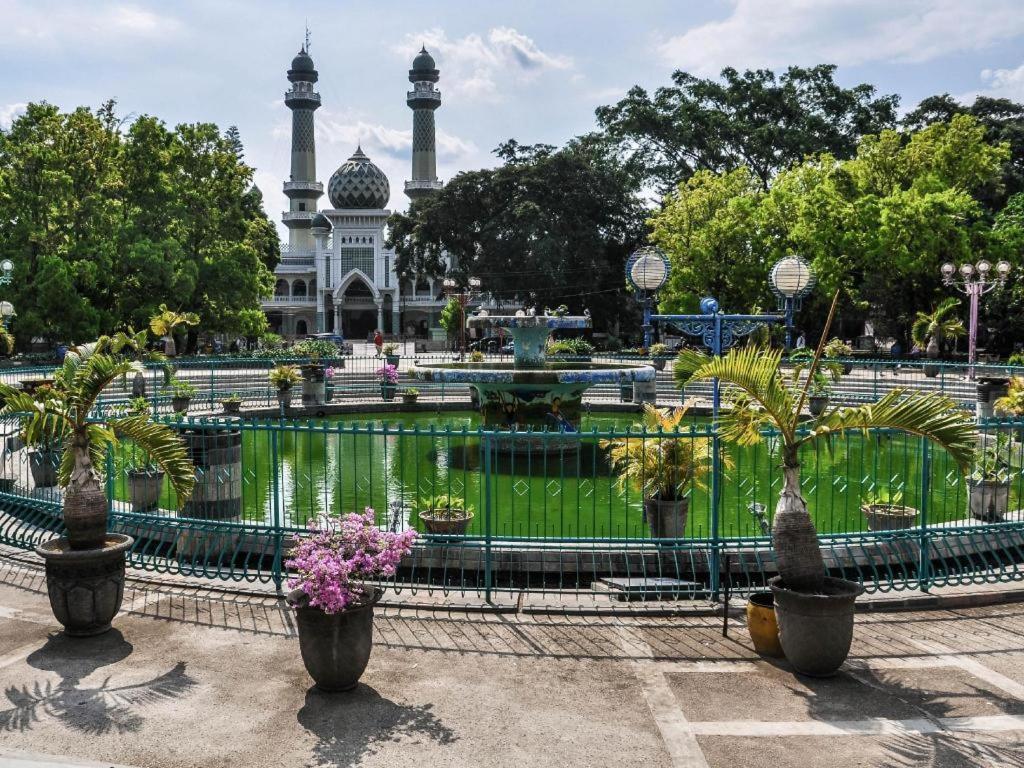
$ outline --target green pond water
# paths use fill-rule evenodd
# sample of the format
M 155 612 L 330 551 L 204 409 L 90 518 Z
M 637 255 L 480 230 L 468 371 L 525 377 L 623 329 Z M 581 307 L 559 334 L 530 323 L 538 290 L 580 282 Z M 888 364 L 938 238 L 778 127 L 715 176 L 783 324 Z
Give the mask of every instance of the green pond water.
M 631 489 L 621 492 L 609 470 L 606 451 L 589 431 L 627 430 L 635 421 L 635 415 L 595 415 L 583 418 L 579 450 L 558 454 L 512 455 L 482 450 L 475 413 L 416 413 L 362 414 L 356 419 L 329 419 L 291 430 L 243 432 L 241 491 L 245 521 L 301 525 L 317 514 L 357 511 L 372 505 L 382 523 L 393 513 L 406 523 L 421 527 L 413 509 L 418 500 L 443 492 L 463 496 L 476 513 L 468 533 L 483 536 L 488 525 L 493 536 L 579 538 L 628 538 L 648 536 L 639 495 Z M 867 528 L 859 509 L 863 496 L 879 486 L 903 491 L 903 503 L 921 509 L 921 440 L 902 436 L 854 434 L 802 456 L 804 495 L 821 533 L 859 531 Z M 729 537 L 759 535 L 760 529 L 747 506 L 757 500 L 773 510 L 781 482 L 775 445 L 771 442 L 749 448 L 726 447 L 734 463 L 722 480 L 719 536 Z M 930 524 L 966 518 L 966 486 L 952 462 L 939 449 L 931 448 L 930 490 L 927 505 Z M 711 535 L 709 490 L 692 486 L 687 531 L 697 538 Z M 115 473 L 114 497 L 127 501 L 128 493 L 123 471 Z M 694 419 L 689 423 L 699 436 L 706 427 L 706 421 Z M 162 508 L 174 507 L 172 493 L 165 491 Z M 1018 481 L 1012 490 L 1011 509 L 1015 506 L 1020 490 Z M 116 469 L 124 469 L 123 457 L 117 457 Z M 275 506 L 274 484 L 281 490 Z

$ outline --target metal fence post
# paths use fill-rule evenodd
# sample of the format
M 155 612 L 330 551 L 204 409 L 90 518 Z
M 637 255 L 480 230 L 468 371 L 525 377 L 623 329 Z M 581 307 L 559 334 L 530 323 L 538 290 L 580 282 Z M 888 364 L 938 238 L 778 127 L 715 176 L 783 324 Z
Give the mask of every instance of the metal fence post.
M 278 429 L 271 428 L 270 433 L 271 437 L 270 452 L 272 464 L 272 503 L 274 552 L 272 570 L 272 577 L 277 589 L 280 590 L 283 582 L 283 567 L 282 558 L 283 540 L 282 542 L 280 490 L 278 439 Z
M 921 438 L 922 448 L 921 470 L 922 474 L 921 479 L 920 517 L 919 546 L 920 554 L 918 576 L 921 591 L 927 591 L 930 585 L 931 576 L 930 553 L 930 541 L 928 531 L 928 517 L 930 501 L 931 447 L 927 438 Z
M 108 443 L 106 447 L 106 454 L 105 458 L 106 470 L 106 492 L 108 507 L 108 512 L 113 510 L 114 492 L 114 466 L 113 443 Z
M 481 434 L 481 442 L 484 452 L 484 507 L 485 559 L 484 565 L 485 571 L 485 601 L 490 604 L 492 597 L 493 578 L 491 554 L 492 539 L 491 500 L 491 480 L 492 468 L 491 445 L 485 430 Z
M 713 601 L 717 602 L 719 597 L 720 581 L 719 569 L 720 565 L 720 533 L 719 520 L 721 483 L 720 482 L 721 469 L 720 442 L 717 422 L 713 425 L 712 446 L 711 506 L 711 561 L 709 565 L 710 588 Z

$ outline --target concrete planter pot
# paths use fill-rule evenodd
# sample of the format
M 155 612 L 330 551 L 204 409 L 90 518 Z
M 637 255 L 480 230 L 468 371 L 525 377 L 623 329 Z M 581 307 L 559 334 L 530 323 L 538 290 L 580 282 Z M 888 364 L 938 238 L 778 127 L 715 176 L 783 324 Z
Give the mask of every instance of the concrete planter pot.
M 165 473 L 159 469 L 136 469 L 128 471 L 129 494 L 133 512 L 147 512 L 157 508 L 162 490 Z
M 381 396 L 384 401 L 393 401 L 395 397 L 397 389 L 397 384 L 381 384 L 380 386 Z
M 936 364 L 931 364 L 925 363 L 923 366 L 923 372 L 926 377 L 931 378 L 936 378 L 940 371 L 940 366 Z
M 408 404 L 415 404 L 418 399 L 418 394 L 413 395 L 407 394 L 402 394 L 403 403 Z
M 761 655 L 779 658 L 784 655 L 780 644 L 778 623 L 775 613 L 773 592 L 768 591 L 754 592 L 749 595 L 746 607 L 746 615 L 747 627 L 756 652 Z
M 664 358 L 651 358 L 650 364 L 654 367 L 656 371 L 663 371 L 665 368 L 667 360 Z
M 877 531 L 907 529 L 913 526 L 919 513 L 917 509 L 908 506 L 888 504 L 865 504 L 861 506 L 861 510 L 865 517 L 870 531 Z
M 1005 519 L 1008 512 L 1010 484 L 1010 480 L 974 480 L 968 479 L 969 497 L 969 509 L 971 516 L 978 520 L 989 522 L 999 522 Z
M 368 663 L 372 648 L 372 639 L 374 607 L 382 595 L 381 589 L 374 588 L 370 598 L 358 606 L 333 614 L 327 614 L 321 609 L 308 606 L 308 596 L 301 590 L 293 590 L 286 599 L 295 610 L 302 659 L 307 671 L 319 689 L 326 692 L 342 692 L 355 688 Z
M 223 401 L 221 403 L 224 414 L 240 414 L 241 402 L 237 401 Z
M 644 500 L 644 516 L 650 530 L 652 538 L 661 539 L 671 539 L 684 538 L 688 514 L 689 498 L 672 500 L 650 499 Z
M 812 416 L 819 416 L 824 412 L 828 405 L 829 401 L 829 395 L 812 395 L 808 397 L 808 409 Z
M 91 549 L 71 549 L 69 540 L 65 537 L 52 539 L 38 546 L 35 551 L 45 560 L 47 590 L 52 611 L 69 636 L 92 636 L 108 631 L 121 606 L 125 579 L 125 555 L 134 542 L 131 537 L 119 534 L 107 534 L 104 546 Z
M 631 381 L 627 383 L 621 383 L 619 387 L 620 393 L 620 402 L 628 403 L 633 401 L 633 385 Z
M 60 462 L 60 451 L 53 449 L 36 449 L 29 451 L 28 455 L 31 474 L 35 487 L 52 487 L 58 484 L 58 469 Z
M 287 388 L 279 388 L 277 392 L 277 399 L 280 408 L 287 410 L 291 405 L 293 393 L 291 387 Z
M 391 365 L 397 368 L 400 364 L 401 358 L 399 355 L 385 355 L 386 364 Z
M 172 397 L 171 403 L 173 412 L 176 413 L 187 413 L 190 405 L 191 399 L 190 397 Z
M 862 584 L 827 576 L 824 581 L 824 594 L 813 594 L 791 590 L 785 587 L 780 577 L 775 577 L 769 583 L 774 598 L 782 651 L 796 671 L 809 676 L 826 677 L 835 674 L 847 658 L 852 643 L 855 599 L 865 590 Z
M 431 509 L 418 514 L 428 534 L 449 536 L 454 535 L 465 535 L 474 516 L 473 511 L 460 509 Z

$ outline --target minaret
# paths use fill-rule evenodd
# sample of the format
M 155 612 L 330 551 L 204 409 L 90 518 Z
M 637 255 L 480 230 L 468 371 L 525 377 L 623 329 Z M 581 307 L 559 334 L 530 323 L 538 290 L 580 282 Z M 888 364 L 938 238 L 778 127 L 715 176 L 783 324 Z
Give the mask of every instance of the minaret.
M 283 221 L 289 230 L 289 248 L 292 252 L 313 249 L 314 245 L 310 230 L 311 221 L 316 212 L 317 200 L 323 193 L 322 184 L 316 181 L 316 172 L 314 130 L 314 111 L 321 106 L 320 94 L 313 90 L 318 78 L 318 74 L 307 51 L 308 41 L 293 60 L 287 76 L 293 87 L 285 93 L 285 103 L 292 111 L 291 178 L 283 184 L 283 191 L 290 201 L 289 211 L 284 214 Z
M 411 180 L 405 183 L 405 194 L 414 200 L 438 190 L 444 185 L 437 179 L 434 112 L 441 104 L 441 93 L 433 86 L 440 78 L 433 59 L 424 47 L 414 60 L 412 68 L 409 72 L 409 80 L 413 85 L 414 90 L 407 92 L 407 104 L 413 111 L 412 173 Z

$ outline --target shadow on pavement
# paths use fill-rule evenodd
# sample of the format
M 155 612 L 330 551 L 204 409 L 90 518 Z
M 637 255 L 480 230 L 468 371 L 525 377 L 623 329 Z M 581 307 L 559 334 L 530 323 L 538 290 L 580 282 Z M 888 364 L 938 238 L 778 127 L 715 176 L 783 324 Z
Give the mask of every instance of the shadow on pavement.
M 307 692 L 304 705 L 297 715 L 298 723 L 317 738 L 317 742 L 313 748 L 314 765 L 318 767 L 355 765 L 365 756 L 375 754 L 386 743 L 398 743 L 406 737 L 422 741 L 424 738 L 438 745 L 452 744 L 458 738 L 453 730 L 442 723 L 433 713 L 431 704 L 417 705 L 402 705 L 383 697 L 373 688 L 360 683 L 354 691 L 341 693 L 325 693 L 312 686 Z
M 119 686 L 110 684 L 110 676 L 96 687 L 83 687 L 80 682 L 100 669 L 122 661 L 132 654 L 133 646 L 115 629 L 93 638 L 69 638 L 60 632 L 49 636 L 44 646 L 28 655 L 27 664 L 38 670 L 57 674 L 61 679 L 55 683 L 49 679 L 39 680 L 30 685 L 10 686 L 3 693 L 12 706 L 0 711 L 0 731 L 30 730 L 43 716 L 58 719 L 66 726 L 87 735 L 100 735 L 113 731 L 124 733 L 138 731 L 145 721 L 139 711 L 153 703 L 183 696 L 197 683 L 185 673 L 185 662 L 179 662 L 167 672 L 145 682 Z

